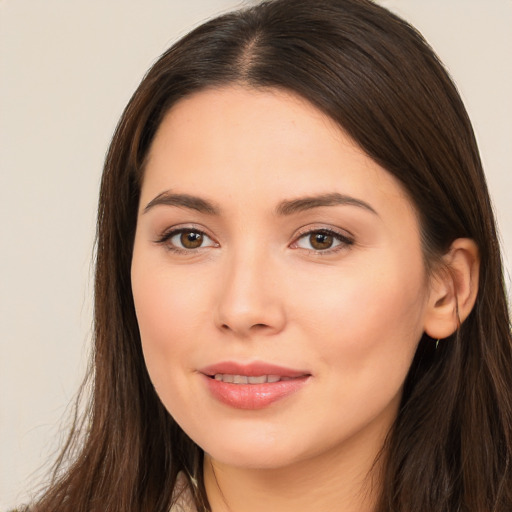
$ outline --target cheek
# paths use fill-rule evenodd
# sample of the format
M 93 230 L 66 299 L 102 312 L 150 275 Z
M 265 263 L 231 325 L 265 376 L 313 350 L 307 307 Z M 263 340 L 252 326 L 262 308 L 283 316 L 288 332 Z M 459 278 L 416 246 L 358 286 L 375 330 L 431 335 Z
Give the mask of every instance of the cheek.
M 162 384 L 170 379 L 176 379 L 192 365 L 187 365 L 187 353 L 197 340 L 203 337 L 199 331 L 204 323 L 204 315 L 209 309 L 197 288 L 192 285 L 194 277 L 181 272 L 171 275 L 165 265 L 153 264 L 145 262 L 140 264 L 135 255 L 132 267 L 132 289 L 144 356 L 150 376 L 156 388 L 160 388 Z
M 421 274 L 405 279 L 388 267 L 385 275 L 368 270 L 364 273 L 353 272 L 328 293 L 321 292 L 321 299 L 308 301 L 309 318 L 316 321 L 310 323 L 309 339 L 317 340 L 316 352 L 319 358 L 319 374 L 323 384 L 329 391 L 325 393 L 326 401 L 319 400 L 317 415 L 326 415 L 325 422 L 332 424 L 331 436 L 336 437 L 341 424 L 349 432 L 355 432 L 361 425 L 369 423 L 383 414 L 389 414 L 391 419 L 396 413 L 404 380 L 408 372 L 422 332 L 423 291 Z M 332 410 L 333 401 L 341 405 Z M 351 419 L 346 418 L 349 410 Z
M 326 367 L 334 368 L 348 380 L 355 378 L 372 382 L 381 372 L 386 379 L 390 374 L 405 378 L 423 330 L 423 320 L 425 301 L 423 266 L 419 257 L 418 263 L 405 272 L 400 259 L 387 264 L 360 266 L 339 274 L 335 279 L 317 281 L 313 288 L 309 282 L 307 297 L 303 295 L 301 304 L 297 310 L 297 317 L 308 318 L 309 339 L 318 340 L 318 350 Z

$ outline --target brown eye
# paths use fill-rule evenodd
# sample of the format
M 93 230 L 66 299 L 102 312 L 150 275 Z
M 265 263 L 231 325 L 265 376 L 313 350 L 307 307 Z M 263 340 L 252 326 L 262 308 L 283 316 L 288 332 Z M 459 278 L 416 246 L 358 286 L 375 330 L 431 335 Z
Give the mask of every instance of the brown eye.
M 305 233 L 296 240 L 292 247 L 303 249 L 316 252 L 325 252 L 327 253 L 348 247 L 354 243 L 353 239 L 334 231 L 321 229 L 319 230 L 313 230 Z
M 333 235 L 327 233 L 317 232 L 309 234 L 309 242 L 312 248 L 316 250 L 324 250 L 328 249 L 332 247 L 334 242 L 334 239 Z
M 217 245 L 212 239 L 203 232 L 199 230 L 188 228 L 190 229 L 177 229 L 168 234 L 163 236 L 159 243 L 167 245 L 169 249 L 179 251 L 190 251 L 196 249 L 202 249 L 208 247 L 216 247 Z
M 187 249 L 193 249 L 201 247 L 204 238 L 202 233 L 195 231 L 185 231 L 180 234 L 180 242 L 182 246 Z

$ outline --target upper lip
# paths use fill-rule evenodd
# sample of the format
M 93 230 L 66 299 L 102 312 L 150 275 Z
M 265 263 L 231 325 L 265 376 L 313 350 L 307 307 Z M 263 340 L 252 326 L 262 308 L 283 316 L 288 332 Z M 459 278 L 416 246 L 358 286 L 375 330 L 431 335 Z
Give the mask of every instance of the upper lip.
M 264 362 L 239 363 L 232 361 L 225 361 L 210 365 L 199 370 L 202 374 L 209 376 L 213 376 L 217 374 L 242 375 L 247 376 L 277 375 L 281 377 L 287 377 L 292 378 L 312 375 L 307 371 L 289 368 Z

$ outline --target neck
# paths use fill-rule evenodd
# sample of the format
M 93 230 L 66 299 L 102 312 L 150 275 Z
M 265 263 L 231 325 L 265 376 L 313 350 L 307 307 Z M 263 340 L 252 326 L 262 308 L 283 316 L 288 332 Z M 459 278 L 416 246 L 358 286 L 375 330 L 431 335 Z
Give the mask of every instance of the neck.
M 360 450 L 354 450 L 346 446 L 319 457 L 295 462 L 284 467 L 267 469 L 241 468 L 223 464 L 205 454 L 204 465 L 204 478 L 207 495 L 213 512 L 254 512 L 264 510 L 268 512 L 304 512 L 314 510 L 339 510 L 345 512 L 371 512 L 375 510 L 375 506 L 380 490 L 380 474 L 383 460 L 376 458 L 383 444 L 383 438 L 380 444 L 362 454 Z

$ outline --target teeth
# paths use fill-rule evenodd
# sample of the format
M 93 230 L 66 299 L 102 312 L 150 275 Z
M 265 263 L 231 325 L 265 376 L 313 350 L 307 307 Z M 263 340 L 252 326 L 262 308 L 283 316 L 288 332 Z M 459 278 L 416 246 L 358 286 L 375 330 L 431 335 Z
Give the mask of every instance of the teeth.
M 267 376 L 265 375 L 261 375 L 263 376 L 252 376 L 248 377 L 248 383 L 251 384 L 260 384 L 268 382 L 267 380 Z
M 289 377 L 283 377 L 276 375 L 249 376 L 242 375 L 220 374 L 215 374 L 214 379 L 225 383 L 242 384 L 253 384 L 274 383 L 279 381 L 290 380 L 293 378 Z

